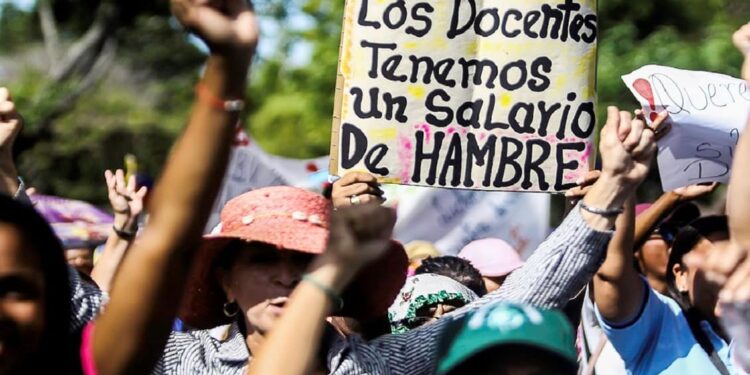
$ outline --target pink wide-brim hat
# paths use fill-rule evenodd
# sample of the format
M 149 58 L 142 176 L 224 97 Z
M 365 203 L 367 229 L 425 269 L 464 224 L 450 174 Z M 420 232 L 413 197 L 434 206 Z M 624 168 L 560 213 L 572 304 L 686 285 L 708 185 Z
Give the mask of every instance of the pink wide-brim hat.
M 216 259 L 231 241 L 258 242 L 274 246 L 280 250 L 294 251 L 311 254 L 320 254 L 325 251 L 329 233 L 330 202 L 320 195 L 302 189 L 290 187 L 269 187 L 248 192 L 228 201 L 221 213 L 221 223 L 208 235 L 204 237 L 195 259 L 179 317 L 192 328 L 205 329 L 231 323 L 231 319 L 223 314 L 223 305 L 226 301 L 225 295 L 214 273 Z M 403 247 L 393 240 L 392 246 L 382 257 L 363 268 L 343 294 L 344 308 L 337 315 L 366 320 L 385 313 L 405 281 L 408 262 Z
M 505 276 L 524 265 L 524 262 L 514 248 L 506 242 L 500 239 L 491 238 L 474 241 L 465 246 L 459 253 L 458 256 L 471 262 L 474 267 L 478 269 L 481 275 L 487 277 L 498 277 Z

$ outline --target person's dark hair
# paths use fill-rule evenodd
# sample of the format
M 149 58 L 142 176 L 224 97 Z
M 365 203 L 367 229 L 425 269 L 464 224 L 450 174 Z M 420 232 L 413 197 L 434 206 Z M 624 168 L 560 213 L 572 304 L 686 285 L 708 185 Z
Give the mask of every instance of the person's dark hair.
M 707 216 L 695 220 L 678 231 L 672 246 L 667 265 L 666 279 L 670 297 L 677 301 L 684 310 L 689 309 L 690 305 L 689 301 L 685 295 L 677 290 L 675 280 L 675 276 L 672 270 L 676 264 L 680 264 L 685 265 L 682 261 L 684 256 L 694 249 L 700 240 L 706 238 L 712 234 L 729 232 L 727 216 Z
M 72 365 L 71 353 L 77 353 L 78 347 L 74 347 L 73 335 L 69 333 L 71 310 L 70 304 L 71 294 L 69 285 L 68 268 L 64 256 L 62 245 L 47 222 L 31 207 L 16 201 L 6 196 L 0 195 L 0 223 L 9 224 L 19 231 L 24 243 L 28 245 L 28 250 L 37 254 L 44 277 L 44 288 L 45 292 L 44 331 L 37 358 L 39 363 L 32 364 L 38 370 L 45 366 L 56 366 L 57 370 L 62 365 Z
M 441 256 L 424 259 L 419 267 L 415 270 L 415 274 L 423 274 L 430 273 L 448 277 L 462 284 L 474 292 L 480 297 L 488 293 L 480 272 L 467 260 L 453 256 Z

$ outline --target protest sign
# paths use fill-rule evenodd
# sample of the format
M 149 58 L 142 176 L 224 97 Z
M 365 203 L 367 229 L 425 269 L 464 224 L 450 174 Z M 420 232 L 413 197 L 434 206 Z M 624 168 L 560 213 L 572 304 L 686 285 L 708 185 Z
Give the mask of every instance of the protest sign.
M 516 249 L 525 259 L 545 239 L 549 231 L 550 207 L 550 196 L 542 194 L 527 194 L 511 192 L 489 192 L 443 189 L 398 185 L 384 185 L 383 189 L 387 198 L 385 205 L 396 208 L 398 217 L 394 231 L 394 238 L 404 243 L 419 240 L 432 242 L 442 253 L 455 255 L 466 245 L 472 241 L 491 237 L 503 239 Z
M 593 154 L 592 138 L 595 128 L 595 93 L 597 21 L 595 0 L 513 0 L 489 2 L 473 0 L 347 0 L 343 25 L 331 146 L 331 173 L 340 176 L 351 170 L 370 172 L 384 182 L 414 185 L 483 190 L 542 191 L 551 192 L 567 190 L 588 170 Z
M 236 135 L 225 177 L 216 199 L 204 233 L 209 233 L 213 227 L 219 223 L 221 210 L 229 200 L 246 192 L 263 187 L 289 185 L 320 192 L 328 178 L 328 172 L 326 166 L 329 157 L 323 157 L 315 159 L 293 159 L 276 156 L 267 153 L 251 140 L 245 132 L 241 131 Z
M 750 89 L 745 81 L 721 74 L 683 70 L 649 64 L 621 78 L 641 104 L 648 120 L 653 121 L 660 111 L 667 110 L 671 129 L 667 135 L 658 141 L 658 164 L 663 190 L 667 191 L 697 183 L 710 182 L 728 183 L 734 150 L 747 121 L 750 110 Z

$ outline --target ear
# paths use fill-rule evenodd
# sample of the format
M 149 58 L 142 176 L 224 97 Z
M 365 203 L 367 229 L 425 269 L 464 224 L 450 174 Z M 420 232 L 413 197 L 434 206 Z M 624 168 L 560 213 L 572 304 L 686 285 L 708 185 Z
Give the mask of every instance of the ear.
M 675 277 L 675 286 L 679 292 L 683 293 L 688 292 L 688 277 L 687 268 L 678 263 L 673 265 L 672 272 Z
M 235 299 L 232 290 L 233 280 L 232 282 L 231 272 L 225 269 L 221 268 L 217 268 L 214 273 L 214 275 L 225 294 L 227 298 L 227 301 L 234 301 Z

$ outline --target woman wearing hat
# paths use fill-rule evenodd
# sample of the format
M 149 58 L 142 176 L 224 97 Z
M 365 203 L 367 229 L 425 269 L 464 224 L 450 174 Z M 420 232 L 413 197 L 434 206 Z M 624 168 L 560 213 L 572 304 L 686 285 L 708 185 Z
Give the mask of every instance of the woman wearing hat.
M 602 177 L 593 185 L 581 203 L 537 250 L 523 267 L 512 273 L 500 289 L 432 323 L 403 334 L 385 335 L 368 342 L 356 334 L 343 338 L 336 335 L 322 346 L 324 356 L 315 357 L 315 345 L 291 351 L 279 344 L 274 351 L 261 347 L 268 331 L 273 328 L 274 342 L 283 344 L 298 340 L 295 327 L 300 325 L 312 343 L 327 336 L 324 330 L 308 330 L 325 324 L 319 310 L 307 317 L 304 304 L 288 302 L 294 286 L 315 293 L 324 290 L 336 307 L 342 305 L 336 293 L 339 286 L 317 278 L 301 281 L 311 255 L 324 251 L 329 223 L 327 201 L 292 188 L 270 188 L 247 193 L 229 202 L 222 212 L 220 229 L 205 238 L 181 318 L 187 323 L 202 329 L 185 334 L 173 333 L 157 371 L 170 374 L 214 373 L 219 374 L 242 374 L 249 360 L 260 353 L 284 364 L 300 363 L 318 357 L 317 366 L 299 367 L 289 373 L 305 373 L 304 368 L 317 368 L 331 374 L 431 374 L 436 370 L 438 339 L 446 323 L 493 301 L 506 300 L 549 308 L 561 307 L 590 280 L 604 254 L 614 221 L 627 196 L 647 175 L 654 149 L 653 132 L 645 130 L 645 124 L 638 121 L 621 123 L 618 111 L 613 106 L 607 126 L 603 130 L 600 150 L 603 161 Z M 367 310 L 355 309 L 358 305 L 373 299 L 367 294 L 360 294 L 358 299 L 348 299 L 344 292 L 342 312 L 376 312 L 386 298 L 375 298 Z M 377 276 L 379 290 L 389 290 L 393 275 L 382 272 Z M 301 321 L 279 318 L 281 313 L 310 318 Z M 400 277 L 407 266 L 403 257 L 403 261 Z M 387 255 L 380 260 L 393 258 Z

